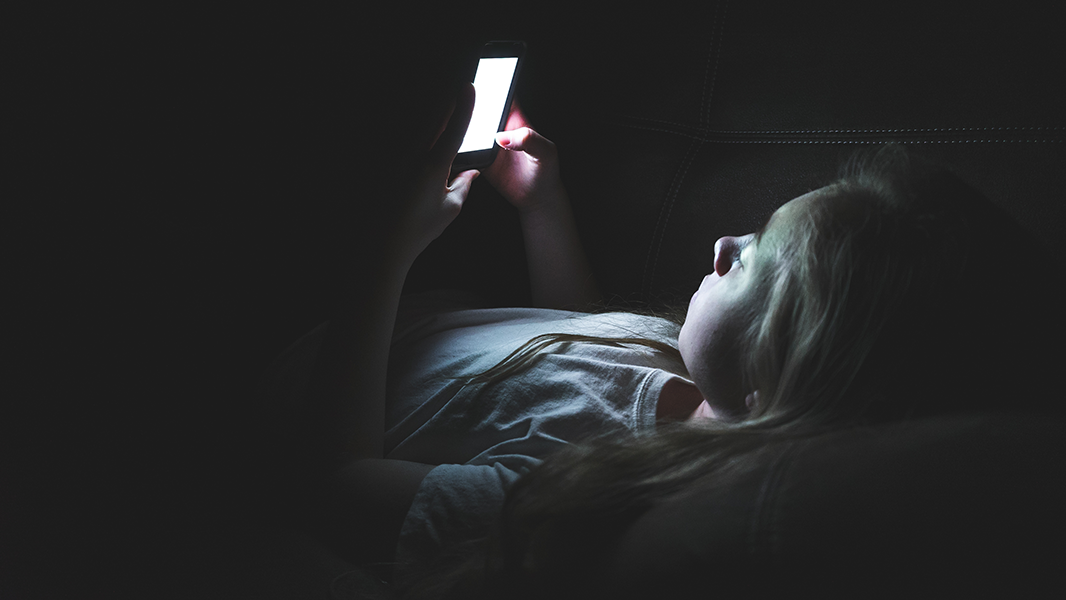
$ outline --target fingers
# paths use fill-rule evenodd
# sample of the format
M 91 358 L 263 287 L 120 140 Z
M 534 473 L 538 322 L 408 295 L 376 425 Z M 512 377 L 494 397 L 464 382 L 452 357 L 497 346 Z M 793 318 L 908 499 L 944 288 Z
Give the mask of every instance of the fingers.
M 431 151 L 446 128 L 452 113 L 455 107 L 455 96 L 441 101 L 431 103 L 426 109 L 431 113 L 427 121 L 432 124 L 433 129 L 425 132 L 416 142 L 416 146 L 419 151 L 425 153 Z
M 523 151 L 537 159 L 547 158 L 554 155 L 556 151 L 555 144 L 528 127 L 524 127 L 511 131 L 500 132 L 496 136 L 496 142 L 505 149 L 513 151 Z
M 448 118 L 447 125 L 434 144 L 431 153 L 431 161 L 439 166 L 450 166 L 456 155 L 468 128 L 474 105 L 475 93 L 473 83 L 467 83 L 461 87 L 453 110 Z
M 476 170 L 469 170 L 463 172 L 456 176 L 448 186 L 443 200 L 442 207 L 446 220 L 449 223 L 457 216 L 469 194 L 473 181 L 481 174 Z
M 515 130 L 524 127 L 533 127 L 522 111 L 517 99 L 516 97 L 512 102 L 511 108 L 505 127 L 506 131 Z
M 456 175 L 452 182 L 448 184 L 448 195 L 451 196 L 454 194 L 460 199 L 465 199 L 470 192 L 470 188 L 473 184 L 473 180 L 477 178 L 482 173 L 471 168 L 471 171 L 464 171 L 463 173 Z

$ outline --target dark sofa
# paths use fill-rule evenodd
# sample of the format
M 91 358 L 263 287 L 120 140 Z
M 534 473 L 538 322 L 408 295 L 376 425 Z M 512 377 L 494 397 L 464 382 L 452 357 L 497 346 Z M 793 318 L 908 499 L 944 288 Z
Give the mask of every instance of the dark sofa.
M 753 231 L 773 208 L 834 178 L 838 165 L 859 147 L 897 141 L 917 155 L 949 168 L 986 195 L 1044 246 L 1054 262 L 1046 277 L 1061 280 L 1066 216 L 1063 181 L 1066 170 L 1066 43 L 1057 32 L 1062 21 L 1039 6 L 990 7 L 961 2 L 907 3 L 712 2 L 534 12 L 490 35 L 526 38 L 531 51 L 517 93 L 524 109 L 544 134 L 556 142 L 584 241 L 604 290 L 618 301 L 662 305 L 685 300 L 710 267 L 716 238 Z M 603 579 L 603 597 L 732 597 L 808 593 L 838 597 L 940 597 L 1031 594 L 1055 585 L 1065 523 L 1059 507 L 1066 492 L 1066 432 L 1061 419 L 1012 410 L 1036 400 L 1021 395 L 1001 400 L 1009 411 L 934 417 L 774 446 L 758 468 L 728 481 L 712 480 L 646 514 L 628 531 Z M 512 248 L 487 209 L 439 239 L 441 260 L 465 250 L 472 281 L 499 282 L 482 274 L 520 272 L 520 261 L 483 248 Z M 1063 353 L 1057 343 L 1046 347 L 1048 373 L 1056 371 Z M 471 208 L 494 199 L 485 185 L 474 193 Z M 1054 405 L 1063 395 L 1052 388 L 1047 399 Z M 991 273 L 989 285 L 1010 284 Z
M 883 3 L 708 0 L 704 2 L 512 4 L 481 2 L 453 6 L 310 9 L 166 16 L 134 30 L 130 43 L 116 76 L 102 84 L 132 93 L 106 110 L 134 134 L 138 170 L 128 188 L 152 189 L 149 220 L 133 236 L 161 258 L 130 264 L 155 278 L 122 322 L 158 322 L 175 343 L 158 343 L 150 362 L 122 343 L 141 377 L 175 382 L 147 414 L 139 394 L 92 416 L 114 432 L 118 416 L 153 424 L 110 438 L 123 460 L 102 478 L 64 454 L 72 479 L 54 478 L 56 495 L 100 487 L 102 496 L 57 520 L 30 495 L 11 505 L 37 511 L 50 528 L 11 526 L 10 566 L 47 556 L 40 576 L 10 587 L 12 597 L 82 597 L 95 586 L 115 596 L 186 598 L 323 598 L 346 593 L 351 566 L 305 532 L 270 495 L 276 452 L 255 400 L 241 395 L 287 345 L 324 319 L 336 252 L 346 247 L 344 218 L 368 219 L 375 202 L 387 201 L 391 183 L 373 176 L 386 171 L 398 132 L 410 133 L 418 123 L 418 92 L 449 80 L 482 40 L 524 39 L 530 50 L 516 96 L 537 128 L 557 144 L 582 237 L 603 290 L 620 305 L 658 306 L 685 301 L 710 267 L 716 238 L 752 231 L 777 205 L 833 179 L 838 165 L 856 149 L 891 141 L 954 171 L 1022 225 L 1047 251 L 1050 280 L 1061 280 L 1066 218 L 1066 43 L 1060 18 L 1044 4 L 982 5 L 963 1 Z M 1060 417 L 1012 409 L 1031 398 L 1004 398 L 1008 411 L 944 416 L 845 432 L 771 448 L 758 468 L 727 481 L 708 481 L 636 521 L 601 578 L 605 597 L 722 597 L 809 592 L 841 597 L 1032 593 L 1057 584 L 1065 553 L 1066 429 Z M 409 291 L 441 286 L 473 288 L 502 304 L 523 304 L 528 296 L 517 218 L 484 181 L 478 181 L 460 218 L 418 259 L 408 283 Z M 49 596 L 38 583 L 67 568 L 61 593 Z M 1061 343 L 1047 349 L 1048 369 L 1062 364 Z M 1040 402 L 1055 406 L 1063 396 L 1052 388 Z M 144 72 L 158 74 L 151 87 L 138 82 Z

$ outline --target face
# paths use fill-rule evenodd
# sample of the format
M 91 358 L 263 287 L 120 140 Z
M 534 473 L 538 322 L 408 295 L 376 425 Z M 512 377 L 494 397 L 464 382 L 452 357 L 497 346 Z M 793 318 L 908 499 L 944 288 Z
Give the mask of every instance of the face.
M 716 415 L 731 418 L 741 417 L 748 412 L 748 403 L 755 390 L 743 389 L 738 353 L 740 335 L 746 325 L 743 310 L 754 298 L 756 284 L 754 276 L 757 268 L 764 268 L 772 258 L 771 247 L 783 240 L 797 217 L 816 199 L 815 191 L 788 202 L 776 211 L 761 232 L 738 237 L 727 236 L 718 240 L 715 246 L 714 271 L 706 276 L 692 297 L 678 341 L 680 352 L 691 377 Z

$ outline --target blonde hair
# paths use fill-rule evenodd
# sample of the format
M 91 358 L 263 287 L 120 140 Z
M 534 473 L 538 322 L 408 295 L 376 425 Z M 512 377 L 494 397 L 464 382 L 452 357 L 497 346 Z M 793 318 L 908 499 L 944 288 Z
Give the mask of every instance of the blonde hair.
M 965 266 L 965 257 L 952 249 L 962 210 L 952 210 L 925 190 L 914 189 L 929 175 L 927 166 L 913 164 L 910 156 L 899 146 L 885 145 L 873 153 L 858 153 L 843 167 L 839 179 L 814 193 L 818 197 L 795 215 L 790 227 L 759 247 L 770 259 L 757 262 L 755 300 L 745 306 L 738 351 L 743 389 L 760 392 L 751 416 L 727 426 L 759 429 L 805 427 L 856 417 L 890 391 L 880 360 L 901 364 L 900 348 L 887 348 L 899 341 L 883 334 L 886 328 L 913 330 L 922 319 L 908 313 L 908 301 L 917 285 L 927 296 L 940 294 Z M 681 362 L 677 348 L 636 331 L 632 336 L 614 338 L 554 333 L 534 337 L 490 369 L 470 379 L 469 383 L 486 383 L 505 378 L 531 365 L 542 353 L 561 345 L 576 343 L 641 345 Z M 664 314 L 680 325 L 685 310 L 676 308 Z M 914 338 L 929 334 L 914 331 Z
M 974 374 L 967 339 L 980 346 L 978 318 L 992 304 L 990 294 L 974 289 L 981 274 L 971 255 L 991 233 L 987 200 L 948 173 L 914 161 L 900 146 L 886 145 L 875 153 L 859 154 L 844 166 L 841 178 L 816 192 L 817 196 L 770 249 L 773 257 L 757 275 L 759 300 L 749 307 L 751 317 L 741 343 L 742 376 L 748 389 L 760 390 L 759 401 L 743 427 L 785 429 L 899 418 L 955 407 L 941 405 L 945 381 Z M 899 393 L 906 392 L 908 402 L 899 402 Z
M 554 347 L 583 343 L 619 347 L 626 346 L 642 346 L 659 354 L 674 363 L 679 374 L 687 375 L 681 355 L 676 346 L 676 340 L 686 312 L 680 307 L 661 309 L 630 304 L 624 310 L 604 304 L 592 307 L 592 314 L 626 313 L 643 315 L 657 318 L 645 322 L 660 324 L 656 331 L 633 332 L 626 336 L 600 336 L 560 333 L 546 333 L 531 338 L 487 370 L 469 377 L 461 377 L 468 385 L 491 384 L 511 376 L 531 366 L 544 353 Z M 662 340 L 673 338 L 673 345 Z
M 865 163 L 860 170 L 816 192 L 817 198 L 793 219 L 792 226 L 768 250 L 772 256 L 757 273 L 759 301 L 749 308 L 751 318 L 742 343 L 742 374 L 747 388 L 761 392 L 748 425 L 785 427 L 836 420 L 841 414 L 845 398 L 855 386 L 862 387 L 864 367 L 899 299 L 908 292 L 912 268 L 900 261 L 902 241 L 889 221 L 895 213 L 906 210 L 899 191 L 890 185 L 908 166 L 905 156 L 890 147 L 875 158 L 876 171 Z

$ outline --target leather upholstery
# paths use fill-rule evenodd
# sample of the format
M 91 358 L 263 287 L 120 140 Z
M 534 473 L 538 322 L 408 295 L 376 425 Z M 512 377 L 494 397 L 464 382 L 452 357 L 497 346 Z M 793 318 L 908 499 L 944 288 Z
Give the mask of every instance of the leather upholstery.
M 988 415 L 941 418 L 852 430 L 776 445 L 755 468 L 724 481 L 712 478 L 639 518 L 619 544 L 612 570 L 603 578 L 613 597 L 638 598 L 657 591 L 674 598 L 706 597 L 708 590 L 759 597 L 803 590 L 829 597 L 958 597 L 962 594 L 1022 594 L 1039 590 L 1063 555 L 1058 543 L 1065 523 L 1059 507 L 1066 496 L 1066 448 L 1061 424 L 1015 415 Z
M 651 303 L 686 301 L 710 266 L 717 237 L 751 232 L 782 202 L 832 181 L 839 164 L 858 148 L 892 141 L 951 169 L 1011 214 L 1061 261 L 1066 252 L 1059 230 L 1066 219 L 1060 170 L 1066 163 L 1066 72 L 1066 44 L 1045 7 L 1012 4 L 1011 10 L 959 1 L 873 5 L 838 2 L 796 3 L 773 1 L 742 2 L 720 0 L 702 3 L 658 2 L 653 7 L 609 8 L 594 4 L 528 7 L 494 20 L 483 29 L 488 37 L 522 37 L 530 47 L 517 95 L 536 126 L 559 146 L 563 170 L 589 256 L 607 294 Z M 505 216 L 485 210 L 485 223 L 455 228 L 467 245 L 476 238 L 496 251 L 488 269 L 510 271 L 498 252 L 510 253 L 521 270 L 520 249 L 506 240 Z M 484 185 L 471 196 L 472 206 L 493 193 Z M 485 232 L 493 222 L 496 235 Z
M 203 596 L 194 568 L 208 543 L 188 528 L 245 480 L 234 474 L 264 462 L 258 403 L 234 400 L 263 363 L 317 323 L 354 229 L 365 233 L 398 184 L 381 173 L 425 113 L 418 94 L 442 79 L 458 51 L 479 39 L 525 39 L 530 52 L 517 95 L 538 129 L 557 143 L 583 238 L 604 291 L 621 299 L 660 302 L 685 300 L 708 269 L 716 237 L 750 231 L 778 205 L 831 179 L 839 161 L 856 148 L 893 139 L 952 168 L 1016 218 L 1060 260 L 1066 258 L 1063 168 L 1066 163 L 1066 36 L 1047 3 L 900 2 L 884 3 L 709 0 L 701 2 L 478 2 L 345 4 L 327 8 L 260 5 L 198 10 L 48 12 L 40 21 L 12 26 L 14 117 L 12 173 L 27 184 L 13 196 L 22 250 L 13 255 L 27 281 L 10 294 L 32 310 L 11 313 L 31 326 L 30 358 L 44 365 L 25 388 L 49 401 L 21 403 L 12 422 L 32 444 L 13 446 L 34 459 L 10 487 L 4 532 L 5 576 L 25 572 L 25 597 L 87 597 L 96 584 L 110 597 L 179 585 Z M 713 573 L 736 588 L 767 564 L 776 570 L 793 557 L 847 559 L 833 540 L 908 539 L 930 562 L 953 552 L 1059 561 L 1063 550 L 1044 554 L 1037 542 L 1064 538 L 1055 508 L 1062 505 L 1061 422 L 1005 421 L 905 424 L 872 438 L 850 433 L 794 450 L 788 470 L 769 464 L 743 481 L 715 483 L 680 509 L 722 517 L 675 539 L 649 513 L 620 550 L 633 590 L 661 583 L 671 571 L 634 553 L 645 543 L 698 567 L 700 557 L 742 555 L 748 562 Z M 417 264 L 410 285 L 478 287 L 509 303 L 527 295 L 518 221 L 481 180 L 459 218 Z M 747 520 L 761 485 L 778 472 L 775 530 Z M 278 519 L 273 506 L 251 509 L 254 491 L 243 490 L 225 511 L 256 527 Z M 284 560 L 256 561 L 267 597 L 292 596 L 276 577 Z M 234 574 L 238 594 L 252 595 L 243 577 L 253 569 L 223 562 L 227 544 L 209 572 Z M 76 591 L 55 596 L 39 590 L 49 581 Z M 869 543 L 855 546 L 855 557 L 877 556 Z M 972 532 L 1008 535 L 1003 544 Z M 816 546 L 798 544 L 822 532 Z
M 568 188 L 591 261 L 605 291 L 618 299 L 660 304 L 685 301 L 711 267 L 715 239 L 754 230 L 780 203 L 832 181 L 839 164 L 858 148 L 891 141 L 952 170 L 980 190 L 1043 244 L 1060 267 L 1066 255 L 1063 169 L 1066 159 L 1066 39 L 1045 9 L 1029 5 L 994 6 L 962 2 L 869 4 L 716 1 L 698 4 L 663 2 L 629 8 L 546 10 L 508 22 L 504 34 L 527 39 L 530 54 L 517 95 L 538 129 L 558 144 Z M 835 434 L 775 449 L 770 460 L 735 481 L 713 481 L 644 515 L 620 544 L 613 570 L 602 575 L 610 597 L 706 597 L 710 590 L 757 595 L 808 590 L 831 596 L 949 595 L 1036 588 L 1062 554 L 1063 521 L 1057 509 L 1065 499 L 1062 421 L 987 414 L 942 417 Z M 512 234 L 505 213 L 485 209 L 486 185 L 472 195 L 470 215 L 438 247 L 467 243 L 495 249 L 470 263 L 471 273 L 492 268 L 521 293 L 521 254 L 503 238 Z

